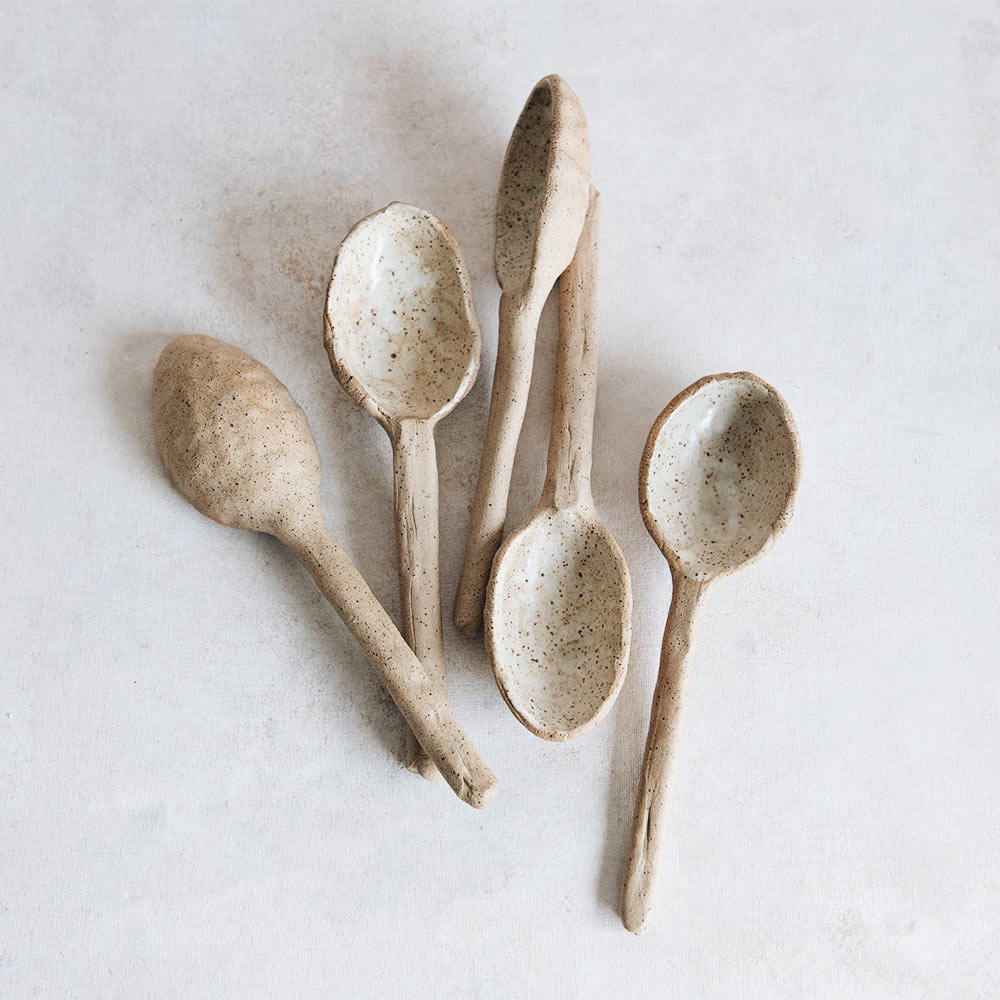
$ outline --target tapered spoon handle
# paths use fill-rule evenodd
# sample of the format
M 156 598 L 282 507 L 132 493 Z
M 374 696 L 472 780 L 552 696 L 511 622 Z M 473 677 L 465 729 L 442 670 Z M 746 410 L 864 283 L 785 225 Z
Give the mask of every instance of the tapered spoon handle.
M 455 602 L 454 621 L 458 630 L 471 638 L 481 629 L 486 592 L 494 557 L 503 539 L 513 465 L 530 389 L 536 334 L 545 296 L 529 292 L 522 296 L 505 293 L 501 296 L 498 348 L 489 414 L 463 566 Z
M 661 658 L 637 799 L 631 846 L 621 897 L 622 922 L 629 931 L 639 934 L 647 929 L 653 908 L 668 793 L 672 748 L 678 736 L 682 693 L 683 668 L 690 649 L 696 610 L 703 585 L 675 571 L 672 598 L 661 651 Z
M 400 598 L 401 633 L 443 696 L 445 665 L 440 603 L 438 480 L 433 426 L 428 420 L 402 420 L 392 439 L 394 464 L 394 499 Z M 429 755 L 422 747 L 411 729 L 406 730 L 406 763 L 410 770 L 432 780 L 440 776 Z
M 317 520 L 304 530 L 285 533 L 281 536 L 311 573 L 320 589 L 334 607 L 363 649 L 421 745 L 459 798 L 477 808 L 485 807 L 497 790 L 497 781 L 459 725 L 438 683 L 421 664 L 351 561 L 322 522 Z

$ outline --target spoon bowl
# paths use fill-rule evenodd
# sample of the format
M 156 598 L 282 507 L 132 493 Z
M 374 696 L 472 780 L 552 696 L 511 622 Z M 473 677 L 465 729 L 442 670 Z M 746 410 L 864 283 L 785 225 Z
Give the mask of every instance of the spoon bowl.
M 284 386 L 264 367 L 251 361 L 240 349 L 205 336 L 191 335 L 175 338 L 163 351 L 154 372 L 154 422 L 158 449 L 166 471 L 183 496 L 202 513 L 227 526 L 279 535 L 287 523 L 288 511 L 316 511 L 321 477 L 320 463 L 306 417 Z
M 495 259 L 497 278 L 502 290 L 509 294 L 536 282 L 546 294 L 572 259 L 589 201 L 590 175 L 590 153 L 585 113 L 577 97 L 564 79 L 553 73 L 539 81 L 531 92 L 516 123 L 505 154 L 497 200 Z
M 514 714 L 534 734 L 553 741 L 569 740 L 599 723 L 614 702 L 625 678 L 630 631 L 630 586 L 626 565 L 617 543 L 591 510 L 542 508 L 529 522 L 507 539 L 498 554 L 487 600 L 486 639 L 500 690 Z M 502 615 L 492 610 L 503 607 Z
M 676 398 L 652 426 L 640 467 L 640 506 L 647 529 L 671 563 L 691 579 L 703 582 L 738 569 L 761 555 L 787 522 L 798 479 L 797 438 L 787 405 L 774 389 L 753 374 L 745 372 L 705 377 Z
M 436 421 L 453 409 L 465 396 L 476 379 L 482 340 L 465 265 L 456 239 L 442 222 L 426 211 L 396 202 L 358 223 L 345 238 L 336 258 L 327 299 L 326 344 L 335 375 L 351 396 L 386 427 L 407 419 Z

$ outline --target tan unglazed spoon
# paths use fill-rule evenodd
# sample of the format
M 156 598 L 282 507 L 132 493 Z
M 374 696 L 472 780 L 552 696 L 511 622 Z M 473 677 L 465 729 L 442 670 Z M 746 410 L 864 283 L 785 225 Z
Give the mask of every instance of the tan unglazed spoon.
M 171 342 L 162 353 L 155 370 L 153 399 L 156 436 L 161 458 L 174 485 L 198 510 L 222 524 L 272 534 L 294 551 L 362 647 L 414 733 L 459 798 L 478 808 L 486 805 L 496 791 L 497 781 L 460 727 L 437 682 L 421 664 L 329 530 L 320 509 L 320 459 L 305 416 L 285 387 L 269 370 L 237 348 L 206 336 L 183 336 Z
M 497 203 L 495 261 L 501 291 L 498 348 L 489 414 L 461 577 L 456 598 L 454 618 L 456 627 L 466 636 L 475 636 L 481 628 L 486 591 L 493 560 L 503 538 L 513 465 L 529 392 L 538 324 L 547 297 L 574 254 L 589 203 L 590 153 L 586 119 L 578 98 L 562 78 L 551 74 L 536 84 L 524 107 L 507 146 Z
M 540 503 L 527 523 L 507 538 L 494 561 L 484 616 L 487 644 L 499 688 L 516 717 L 533 733 L 548 740 L 568 740 L 594 726 L 610 708 L 622 686 L 627 666 L 631 632 L 631 588 L 626 564 L 617 543 L 596 514 L 590 486 L 593 424 L 595 408 L 598 259 L 600 201 L 595 190 L 575 257 L 559 282 L 559 326 L 553 412 L 546 479 Z
M 466 396 L 478 373 L 481 338 L 467 271 L 459 245 L 448 228 L 429 212 L 397 202 L 359 222 L 342 242 L 333 268 L 325 312 L 325 342 L 333 371 L 348 394 L 383 426 L 393 446 L 394 496 L 402 633 L 443 694 L 445 667 L 440 603 L 438 487 L 434 426 Z M 412 732 L 407 732 L 406 759 L 410 769 L 430 779 L 438 773 Z
M 626 928 L 638 934 L 647 928 L 653 908 L 659 849 L 663 836 L 671 748 L 679 722 L 683 668 L 691 647 L 695 615 L 702 593 L 711 581 L 738 569 L 760 556 L 788 522 L 799 477 L 799 443 L 792 416 L 780 394 L 757 376 L 745 372 L 707 376 L 680 393 L 659 416 L 649 434 L 640 465 L 639 500 L 646 527 L 669 562 L 673 583 L 673 592 L 664 637 L 637 800 L 631 847 L 622 893 L 622 919 Z

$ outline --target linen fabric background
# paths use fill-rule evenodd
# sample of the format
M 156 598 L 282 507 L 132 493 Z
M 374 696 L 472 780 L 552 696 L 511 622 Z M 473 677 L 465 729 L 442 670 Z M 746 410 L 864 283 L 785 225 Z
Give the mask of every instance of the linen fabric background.
M 997 307 L 1000 254 L 1000 11 L 995 3 L 437 3 L 5 5 L 0 13 L 0 299 L 3 447 L 0 666 L 0 995 L 5 997 L 512 996 L 988 998 L 998 983 L 998 574 Z M 274 370 L 307 412 L 324 466 L 323 503 L 331 525 L 392 615 L 398 614 L 389 442 L 333 380 L 321 341 L 324 292 L 336 247 L 352 223 L 396 198 L 431 210 L 451 226 L 466 254 L 484 335 L 483 368 L 472 394 L 439 428 L 443 602 L 450 618 L 485 423 L 496 345 L 498 291 L 492 271 L 493 207 L 505 143 L 533 83 L 550 71 L 564 75 L 585 105 L 604 217 L 594 495 L 630 566 L 636 603 L 630 672 L 616 707 L 596 731 L 567 745 L 544 744 L 518 725 L 498 695 L 483 647 L 446 627 L 449 699 L 503 786 L 482 814 L 401 769 L 401 721 L 349 634 L 292 556 L 271 539 L 226 529 L 197 514 L 167 482 L 154 447 L 150 397 L 153 363 L 171 336 L 200 331 L 236 343 Z M 754 370 L 786 395 L 802 436 L 804 478 L 791 528 L 767 558 L 709 590 L 690 668 L 655 922 L 642 940 L 624 932 L 616 908 L 670 585 L 667 565 L 642 527 L 635 491 L 639 459 L 650 423 L 676 392 L 703 374 Z M 518 524 L 538 501 L 547 441 L 556 318 L 551 301 L 539 329 L 534 382 L 517 463 L 509 523 Z

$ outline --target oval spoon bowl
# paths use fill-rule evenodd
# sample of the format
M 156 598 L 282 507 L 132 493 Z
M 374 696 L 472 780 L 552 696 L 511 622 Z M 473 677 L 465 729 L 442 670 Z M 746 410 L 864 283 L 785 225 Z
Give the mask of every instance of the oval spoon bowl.
M 160 455 L 172 482 L 189 502 L 210 518 L 230 527 L 274 533 L 284 522 L 288 508 L 314 509 L 320 486 L 320 465 L 306 417 L 286 388 L 265 368 L 255 363 L 240 349 L 202 334 L 177 337 L 162 351 L 153 375 L 154 428 Z
M 708 376 L 693 384 L 662 412 L 650 432 L 640 466 L 639 492 L 640 506 L 646 527 L 669 561 L 693 580 L 705 581 L 730 573 L 761 556 L 788 522 L 799 476 L 798 440 L 791 414 L 780 394 L 753 373 L 741 372 Z
M 631 630 L 631 596 L 629 576 L 622 552 L 606 527 L 596 518 L 574 509 L 544 509 L 505 541 L 497 556 L 487 596 L 485 638 L 498 686 L 512 712 L 534 735 L 557 742 L 569 740 L 592 728 L 604 717 L 618 695 L 626 673 Z
M 506 149 L 497 200 L 495 259 L 498 280 L 504 292 L 527 286 L 535 269 L 544 272 L 536 277 L 548 290 L 568 264 L 588 206 L 590 181 L 590 151 L 586 117 L 577 95 L 562 78 L 554 74 L 541 79 L 532 90 L 517 121 Z
M 327 305 L 326 342 L 334 372 L 351 396 L 384 425 L 406 419 L 438 420 L 453 409 L 469 391 L 478 373 L 481 337 L 470 286 L 459 245 L 448 228 L 428 212 L 396 201 L 358 223 L 345 238 L 337 255 L 329 287 Z

